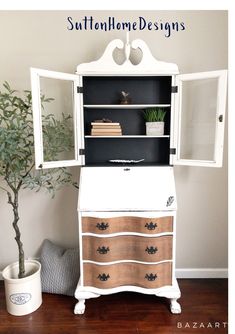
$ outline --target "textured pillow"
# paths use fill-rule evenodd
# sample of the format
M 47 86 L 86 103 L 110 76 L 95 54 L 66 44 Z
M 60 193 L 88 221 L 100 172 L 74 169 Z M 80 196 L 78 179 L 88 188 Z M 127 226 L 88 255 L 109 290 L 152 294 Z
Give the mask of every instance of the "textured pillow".
M 79 252 L 78 248 L 70 249 L 65 249 L 52 243 L 52 242 L 48 240 L 44 240 L 42 246 L 40 259 L 42 268 L 41 272 L 42 290 L 44 292 L 51 293 L 68 295 L 73 297 L 79 278 Z

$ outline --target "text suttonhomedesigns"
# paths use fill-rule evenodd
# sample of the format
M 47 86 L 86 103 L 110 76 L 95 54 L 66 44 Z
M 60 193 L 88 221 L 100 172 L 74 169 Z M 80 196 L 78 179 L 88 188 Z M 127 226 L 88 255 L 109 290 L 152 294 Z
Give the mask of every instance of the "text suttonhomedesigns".
M 163 22 L 162 20 L 150 21 L 140 15 L 135 21 L 121 21 L 117 20 L 114 16 L 109 16 L 106 20 L 100 21 L 96 21 L 93 16 L 85 16 L 78 21 L 74 20 L 72 16 L 67 16 L 67 29 L 71 31 L 74 30 L 81 31 L 85 30 L 96 31 L 111 31 L 115 30 L 124 31 L 134 31 L 138 30 L 143 31 L 143 30 L 154 31 L 162 31 L 165 37 L 169 38 L 172 34 L 172 32 L 176 32 L 183 31 L 186 29 L 184 22 L 177 22 L 179 21 L 171 22 Z

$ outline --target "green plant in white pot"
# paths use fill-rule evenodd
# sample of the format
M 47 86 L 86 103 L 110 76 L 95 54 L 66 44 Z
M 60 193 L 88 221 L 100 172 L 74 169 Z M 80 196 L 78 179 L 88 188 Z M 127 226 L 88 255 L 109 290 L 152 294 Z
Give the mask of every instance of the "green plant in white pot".
M 146 109 L 143 113 L 143 116 L 146 122 L 146 135 L 149 136 L 159 136 L 164 135 L 164 120 L 166 115 L 166 111 L 162 108 L 156 107 L 152 107 L 154 108 L 150 108 Z
M 43 188 L 54 196 L 56 190 L 64 185 L 73 183 L 71 174 L 65 168 L 55 169 L 50 169 L 46 171 L 35 171 L 33 133 L 32 108 L 31 91 L 24 91 L 22 96 L 5 82 L 3 91 L 0 91 L 0 189 L 6 193 L 8 202 L 12 209 L 13 215 L 12 225 L 15 232 L 15 238 L 18 248 L 18 262 L 7 266 L 3 271 L 3 275 L 5 283 L 6 299 L 8 312 L 14 315 L 22 315 L 30 313 L 37 309 L 41 304 L 42 300 L 41 296 L 40 267 L 40 263 L 36 261 L 25 260 L 23 245 L 19 225 L 20 220 L 19 213 L 19 196 L 21 191 L 26 188 L 37 191 Z M 44 143 L 47 147 L 47 158 L 51 158 L 55 159 L 57 155 L 64 151 L 69 151 L 72 147 L 72 137 L 70 129 L 70 116 L 65 117 L 61 120 L 56 120 L 51 114 L 43 118 L 42 123 L 45 138 Z M 53 141 L 48 145 L 50 134 L 55 132 L 61 135 L 60 145 Z M 54 99 L 42 97 L 42 105 L 43 107 Z

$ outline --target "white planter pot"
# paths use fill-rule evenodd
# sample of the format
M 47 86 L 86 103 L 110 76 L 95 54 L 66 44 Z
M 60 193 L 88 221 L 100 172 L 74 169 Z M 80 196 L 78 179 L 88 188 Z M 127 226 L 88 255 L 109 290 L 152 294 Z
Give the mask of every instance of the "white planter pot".
M 38 309 L 42 303 L 41 280 L 40 275 L 41 269 L 41 265 L 38 261 L 32 260 L 26 260 L 25 265 L 26 277 L 19 279 L 18 276 L 18 261 L 8 266 L 3 270 L 2 275 L 4 279 L 6 300 L 7 311 L 11 314 L 17 316 L 25 315 L 30 313 Z
M 146 135 L 149 136 L 159 136 L 164 135 L 164 122 L 146 122 Z

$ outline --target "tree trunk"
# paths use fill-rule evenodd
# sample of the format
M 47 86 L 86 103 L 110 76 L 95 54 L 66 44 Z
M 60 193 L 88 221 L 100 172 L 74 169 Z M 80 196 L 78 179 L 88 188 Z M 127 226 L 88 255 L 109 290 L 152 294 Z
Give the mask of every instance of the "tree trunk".
M 18 204 L 18 200 L 19 192 L 20 191 L 16 190 L 14 192 L 14 201 L 11 200 L 9 201 L 13 208 L 14 218 L 14 220 L 12 224 L 15 231 L 16 236 L 15 237 L 16 242 L 17 242 L 19 254 L 19 271 L 18 278 L 22 278 L 25 277 L 25 270 L 24 255 L 23 244 L 21 240 L 21 235 L 18 224 L 19 219 Z

